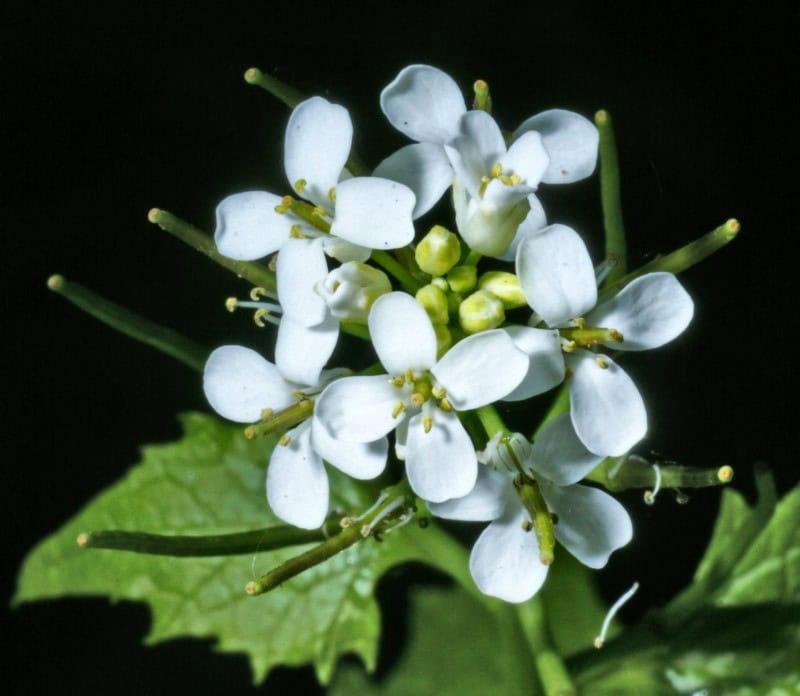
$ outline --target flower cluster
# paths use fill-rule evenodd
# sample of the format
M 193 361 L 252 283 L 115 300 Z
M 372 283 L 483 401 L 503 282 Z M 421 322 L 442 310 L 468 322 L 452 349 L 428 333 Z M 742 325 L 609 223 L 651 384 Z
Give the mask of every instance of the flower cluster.
M 635 384 L 607 351 L 637 351 L 659 347 L 679 335 L 692 319 L 693 302 L 672 273 L 643 274 L 614 295 L 597 293 L 603 270 L 596 270 L 580 234 L 563 224 L 549 224 L 537 195 L 539 185 L 571 184 L 594 173 L 598 153 L 598 129 L 580 114 L 556 109 L 531 116 L 508 136 L 480 100 L 469 110 L 457 84 L 443 71 L 423 64 L 404 68 L 380 95 L 380 106 L 391 124 L 414 142 L 385 158 L 368 177 L 348 164 L 354 130 L 347 110 L 316 96 L 295 106 L 285 132 L 284 165 L 291 195 L 254 191 L 229 196 L 218 205 L 215 239 L 221 253 L 239 261 L 275 256 L 277 293 L 255 288 L 252 301 L 231 303 L 256 308 L 256 320 L 278 323 L 274 364 L 249 348 L 225 345 L 213 352 L 205 368 L 204 389 L 211 406 L 222 416 L 243 423 L 264 423 L 280 414 L 283 435 L 272 456 L 266 481 L 268 504 L 286 522 L 308 529 L 321 527 L 329 511 L 329 488 L 325 462 L 360 480 L 380 476 L 391 454 L 404 464 L 408 484 L 434 515 L 449 519 L 491 522 L 474 545 L 469 569 L 481 591 L 516 603 L 534 595 L 544 580 L 557 541 L 586 565 L 597 568 L 632 537 L 630 520 L 621 505 L 605 492 L 578 483 L 604 458 L 624 455 L 647 433 L 646 405 Z M 547 423 L 533 443 L 521 435 L 487 429 L 488 445 L 480 452 L 465 422 L 498 401 L 524 401 L 567 382 L 570 412 Z M 328 366 L 343 326 L 368 337 L 380 363 L 360 374 Z M 418 235 L 414 222 L 430 211 L 451 189 L 456 231 L 438 224 Z M 489 270 L 480 270 L 482 257 L 492 258 Z

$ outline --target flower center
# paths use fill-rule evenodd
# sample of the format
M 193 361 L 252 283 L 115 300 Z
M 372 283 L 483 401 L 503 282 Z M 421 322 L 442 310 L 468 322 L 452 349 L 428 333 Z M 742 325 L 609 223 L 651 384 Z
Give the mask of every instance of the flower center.
M 402 374 L 391 379 L 390 383 L 400 391 L 400 398 L 393 408 L 392 415 L 396 419 L 410 408 L 423 411 L 422 423 L 425 432 L 429 433 L 433 425 L 433 415 L 437 406 L 443 411 L 452 411 L 452 406 L 446 397 L 446 391 L 434 381 L 428 371 L 418 374 L 409 369 Z
M 487 187 L 492 180 L 499 180 L 502 184 L 510 186 L 516 186 L 524 182 L 518 174 L 504 174 L 501 164 L 498 162 L 493 165 L 490 171 L 489 175 L 485 175 L 481 177 L 481 184 L 479 192 L 482 197 Z

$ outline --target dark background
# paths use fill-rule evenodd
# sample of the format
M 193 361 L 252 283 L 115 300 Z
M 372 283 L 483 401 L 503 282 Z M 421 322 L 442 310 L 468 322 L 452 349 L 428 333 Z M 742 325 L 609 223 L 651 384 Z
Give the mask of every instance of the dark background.
M 227 194 L 256 187 L 283 192 L 282 137 L 288 111 L 240 78 L 247 66 L 257 65 L 310 94 L 320 93 L 352 110 L 358 151 L 373 164 L 406 141 L 385 123 L 378 106 L 378 92 L 406 64 L 425 61 L 447 70 L 466 90 L 478 76 L 490 81 L 497 119 L 508 129 L 537 111 L 560 106 L 587 114 L 606 107 L 615 118 L 632 265 L 689 241 L 733 216 L 742 220 L 742 235 L 733 245 L 681 277 L 697 304 L 691 328 L 668 348 L 627 361 L 647 400 L 652 428 L 640 451 L 654 450 L 686 464 L 736 467 L 736 487 L 752 495 L 749 467 L 758 459 L 773 466 L 782 492 L 797 482 L 793 386 L 794 366 L 797 122 L 792 97 L 797 68 L 798 12 L 761 2 L 738 14 L 723 4 L 596 2 L 485 3 L 470 12 L 465 4 L 375 2 L 352 11 L 347 3 L 248 3 L 202 11 L 188 4 L 30 4 L 6 11 L 2 22 L 3 166 L 3 421 L 7 456 L 4 463 L 5 558 L 2 598 L 13 594 L 15 569 L 26 552 L 136 461 L 138 445 L 177 438 L 176 411 L 206 408 L 197 374 L 105 328 L 45 289 L 45 278 L 57 271 L 210 346 L 233 342 L 263 345 L 245 315 L 230 317 L 221 305 L 226 296 L 244 292 L 237 280 L 146 222 L 147 209 L 159 205 L 211 231 L 215 204 Z M 150 619 L 142 605 L 70 600 L 22 606 L 2 619 L 12 641 L 12 682 L 18 692 L 109 693 L 248 693 L 252 688 L 245 658 L 213 654 L 210 642 L 174 641 L 151 649 L 139 646 Z M 629 619 L 665 601 L 690 579 L 718 505 L 718 491 L 707 491 L 680 508 L 665 493 L 654 508 L 645 508 L 638 494 L 623 498 L 636 523 L 636 537 L 599 578 L 609 600 L 629 585 L 634 572 L 643 586 L 626 613 Z M 574 225 L 591 241 L 601 234 L 596 179 L 569 187 L 541 189 L 549 219 Z M 307 670 L 277 670 L 260 691 L 286 694 L 315 682 Z M 402 608 L 403 592 L 389 581 L 380 587 L 384 602 Z

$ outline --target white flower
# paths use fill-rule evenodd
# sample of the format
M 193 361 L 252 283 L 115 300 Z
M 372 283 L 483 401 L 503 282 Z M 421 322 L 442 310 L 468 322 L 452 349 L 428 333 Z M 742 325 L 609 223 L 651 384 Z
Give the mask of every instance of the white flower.
M 418 197 L 413 217 L 419 217 L 437 202 L 453 181 L 453 172 L 443 147 L 459 136 L 462 117 L 467 111 L 461 90 L 451 77 L 439 69 L 426 65 L 412 65 L 403 69 L 381 93 L 380 101 L 382 110 L 392 125 L 418 143 L 402 148 L 382 162 L 374 173 L 409 185 Z M 575 182 L 590 175 L 595 169 L 599 137 L 596 128 L 590 121 L 576 113 L 555 109 L 530 117 L 512 134 L 512 145 L 531 131 L 539 133 L 549 161 L 540 181 L 550 184 Z
M 693 301 L 672 273 L 649 273 L 633 281 L 612 299 L 596 307 L 597 289 L 595 274 L 586 246 L 576 232 L 567 226 L 556 224 L 540 229 L 523 230 L 516 257 L 516 272 L 529 305 L 548 326 L 559 329 L 567 350 L 566 363 L 573 374 L 569 381 L 572 422 L 579 437 L 590 451 L 607 456 L 621 456 L 644 436 L 647 430 L 647 416 L 642 398 L 630 377 L 608 356 L 599 355 L 581 347 L 602 343 L 615 350 L 636 351 L 659 347 L 678 336 L 688 326 L 693 314 Z M 524 390 L 518 390 L 514 398 L 528 398 Z
M 289 444 L 276 446 L 271 457 L 266 480 L 267 499 L 274 513 L 289 524 L 308 529 L 318 528 L 322 525 L 328 512 L 329 490 L 323 459 L 350 476 L 361 479 L 372 479 L 384 470 L 388 451 L 387 438 L 375 438 L 374 442 L 350 443 L 332 440 L 313 417 L 287 432 Z M 204 391 L 209 402 L 217 413 L 235 422 L 252 423 L 260 419 L 265 408 L 279 411 L 295 404 L 299 398 L 307 398 L 317 392 L 336 375 L 328 373 L 318 385 L 305 387 L 286 381 L 277 367 L 252 350 L 241 346 L 227 345 L 213 351 L 206 364 L 204 372 Z
M 299 235 L 321 238 L 327 253 L 341 261 L 366 261 L 370 249 L 390 249 L 406 246 L 413 238 L 414 232 L 411 214 L 416 201 L 413 192 L 401 183 L 377 177 L 358 177 L 341 180 L 352 142 L 353 127 L 347 110 L 320 97 L 313 97 L 295 106 L 286 129 L 284 163 L 287 178 L 294 191 L 311 204 L 299 202 L 296 209 L 286 209 L 283 198 L 267 192 L 253 191 L 228 196 L 218 206 L 215 240 L 220 252 L 233 259 L 254 260 L 278 251 L 290 237 Z
M 422 306 L 411 295 L 394 291 L 376 300 L 369 315 L 368 326 L 377 355 L 388 374 L 342 378 L 325 388 L 316 406 L 315 415 L 333 438 L 347 442 L 369 442 L 385 435 L 397 428 L 398 453 L 405 456 L 408 480 L 414 491 L 427 500 L 440 501 L 465 495 L 474 485 L 477 474 L 477 462 L 471 440 L 453 411 L 474 409 L 502 398 L 516 387 L 528 369 L 528 360 L 503 330 L 495 330 L 473 335 L 456 344 L 440 360 L 436 360 L 436 336 L 431 322 Z
M 486 458 L 491 466 L 482 466 L 475 488 L 464 498 L 428 505 L 433 514 L 449 519 L 472 521 L 492 521 L 475 543 L 470 556 L 470 571 L 480 591 L 510 602 L 523 602 L 535 594 L 543 584 L 553 555 L 548 529 L 536 529 L 535 512 L 545 516 L 545 528 L 552 512 L 556 516 L 551 528 L 555 538 L 577 559 L 591 568 L 603 568 L 612 552 L 628 543 L 632 536 L 632 525 L 627 512 L 613 497 L 598 489 L 576 484 L 603 459 L 589 452 L 575 435 L 567 414 L 548 423 L 532 446 L 519 434 L 504 438 L 499 434 L 487 445 Z M 534 498 L 534 504 L 524 505 L 519 494 Z

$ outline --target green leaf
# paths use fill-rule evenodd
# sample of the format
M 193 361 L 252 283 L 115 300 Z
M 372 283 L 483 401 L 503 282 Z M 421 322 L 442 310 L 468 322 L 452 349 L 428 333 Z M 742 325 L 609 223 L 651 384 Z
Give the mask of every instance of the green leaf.
M 416 587 L 411 592 L 405 648 L 388 672 L 377 679 L 368 677 L 359 666 L 347 662 L 340 665 L 329 692 L 330 696 L 407 696 L 411 694 L 457 694 L 461 696 L 482 696 L 499 692 L 506 696 L 529 696 L 541 693 L 525 641 L 511 605 L 498 605 L 495 611 L 460 587 L 447 587 Z
M 244 593 L 245 583 L 308 547 L 300 547 L 244 556 L 196 558 L 158 557 L 126 552 L 78 548 L 75 537 L 82 532 L 106 529 L 122 529 L 168 534 L 215 534 L 262 528 L 279 523 L 269 510 L 264 493 L 265 472 L 274 439 L 247 440 L 240 429 L 205 415 L 193 414 L 182 417 L 186 435 L 177 443 L 144 447 L 142 460 L 125 478 L 92 500 L 81 512 L 29 553 L 21 569 L 14 603 L 68 596 L 106 595 L 113 600 L 129 599 L 146 601 L 152 612 L 152 628 L 145 640 L 151 644 L 178 637 L 213 637 L 220 652 L 245 652 L 250 658 L 255 681 L 263 680 L 273 666 L 312 663 L 321 682 L 329 680 L 339 655 L 354 651 L 371 671 L 375 667 L 380 618 L 373 592 L 376 581 L 391 566 L 426 555 L 426 533 L 433 538 L 442 532 L 409 526 L 378 543 L 371 539 L 364 541 L 266 595 L 252 598 Z M 335 494 L 331 506 L 350 513 L 362 510 L 372 501 L 363 486 L 329 469 Z

